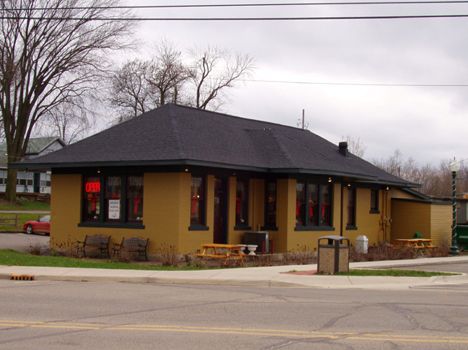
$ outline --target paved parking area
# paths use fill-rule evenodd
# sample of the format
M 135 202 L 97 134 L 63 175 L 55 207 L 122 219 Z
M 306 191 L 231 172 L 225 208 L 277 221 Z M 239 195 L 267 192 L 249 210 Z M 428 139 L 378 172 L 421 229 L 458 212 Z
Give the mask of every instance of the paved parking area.
M 19 251 L 28 252 L 33 248 L 39 247 L 43 250 L 48 249 L 49 243 L 49 236 L 35 235 L 37 234 L 28 235 L 21 233 L 0 233 L 0 249 L 11 249 Z

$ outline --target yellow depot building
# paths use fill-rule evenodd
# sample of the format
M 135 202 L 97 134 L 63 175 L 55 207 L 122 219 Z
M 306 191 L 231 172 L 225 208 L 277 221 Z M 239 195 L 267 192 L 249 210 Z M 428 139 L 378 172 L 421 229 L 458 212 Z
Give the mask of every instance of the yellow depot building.
M 410 238 L 417 230 L 440 245 L 450 238 L 450 205 L 435 202 L 410 189 L 416 185 L 391 175 L 348 152 L 346 142 L 335 145 L 307 130 L 168 104 L 55 152 L 16 164 L 20 169 L 48 169 L 52 170 L 51 225 L 51 247 L 66 252 L 87 234 L 109 234 L 114 242 L 120 242 L 123 236 L 149 238 L 151 254 L 164 245 L 173 245 L 179 253 L 194 253 L 205 243 L 241 243 L 247 232 L 268 232 L 269 252 L 284 252 L 299 249 L 315 250 L 319 236 L 334 234 L 349 237 L 353 243 L 358 235 L 367 235 L 370 244 L 401 238 Z

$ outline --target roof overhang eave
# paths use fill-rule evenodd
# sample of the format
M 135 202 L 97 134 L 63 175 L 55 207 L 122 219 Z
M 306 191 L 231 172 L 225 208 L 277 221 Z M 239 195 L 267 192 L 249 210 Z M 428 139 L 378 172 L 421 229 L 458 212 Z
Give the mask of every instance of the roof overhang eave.
M 129 161 L 125 160 L 109 161 L 65 162 L 58 163 L 54 162 L 26 162 L 10 163 L 9 167 L 21 170 L 40 170 L 84 168 L 134 166 L 194 166 L 218 168 L 242 171 L 248 171 L 264 173 L 319 175 L 326 176 L 345 177 L 353 179 L 358 182 L 411 188 L 420 186 L 419 184 L 408 182 L 402 182 L 382 180 L 375 177 L 360 173 L 346 172 L 333 170 L 321 169 L 287 168 L 272 168 L 235 164 L 197 160 L 185 159 L 179 159 L 177 160 L 137 161 Z
M 53 169 L 90 168 L 102 167 L 143 166 L 190 166 L 213 167 L 227 169 L 260 172 L 267 172 L 268 169 L 260 167 L 214 162 L 183 159 L 185 160 L 168 160 L 146 161 L 129 161 L 125 160 L 111 161 L 97 161 L 75 162 L 59 162 L 61 163 L 53 162 L 25 162 L 11 163 L 8 165 L 12 168 L 24 170 L 49 170 Z

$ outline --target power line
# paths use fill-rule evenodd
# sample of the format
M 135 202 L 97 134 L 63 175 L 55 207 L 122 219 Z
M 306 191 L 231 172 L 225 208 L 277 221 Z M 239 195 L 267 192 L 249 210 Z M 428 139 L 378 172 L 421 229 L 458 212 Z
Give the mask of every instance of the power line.
M 371 83 L 349 82 L 325 82 L 303 81 L 277 80 L 250 79 L 239 79 L 239 81 L 248 82 L 268 83 L 285 84 L 313 85 L 343 86 L 365 86 L 388 87 L 468 87 L 468 83 L 466 84 L 432 84 L 410 83 Z
M 394 20 L 417 19 L 443 19 L 468 18 L 468 14 L 434 14 L 430 15 L 392 15 L 370 16 L 332 16 L 310 17 L 101 17 L 87 18 L 68 16 L 61 17 L 61 16 L 44 17 L 38 16 L 0 16 L 0 20 L 7 20 L 11 19 L 18 20 L 56 20 L 63 21 L 67 20 L 86 21 L 213 21 L 229 21 L 233 22 L 238 21 L 319 21 L 342 20 Z
M 78 10 L 91 9 L 156 9 L 189 8 L 221 8 L 244 7 L 285 7 L 314 6 L 344 6 L 393 5 L 417 5 L 440 4 L 467 4 L 468 0 L 427 0 L 425 1 L 367 1 L 345 2 L 302 2 L 280 3 L 245 3 L 211 4 L 190 4 L 168 5 L 129 5 L 107 6 L 65 6 L 59 8 L 70 10 L 74 9 Z M 54 9 L 56 8 L 44 7 L 33 7 L 28 10 L 47 10 Z M 22 10 L 22 8 L 16 8 L 12 10 Z

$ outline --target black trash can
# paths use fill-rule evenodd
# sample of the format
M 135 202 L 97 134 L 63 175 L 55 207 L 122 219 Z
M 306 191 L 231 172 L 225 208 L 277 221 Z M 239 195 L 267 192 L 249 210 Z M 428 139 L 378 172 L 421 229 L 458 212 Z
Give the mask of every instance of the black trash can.
M 335 274 L 339 272 L 349 272 L 349 252 L 350 240 L 341 236 L 331 235 L 318 238 L 318 263 L 317 270 L 319 274 Z

